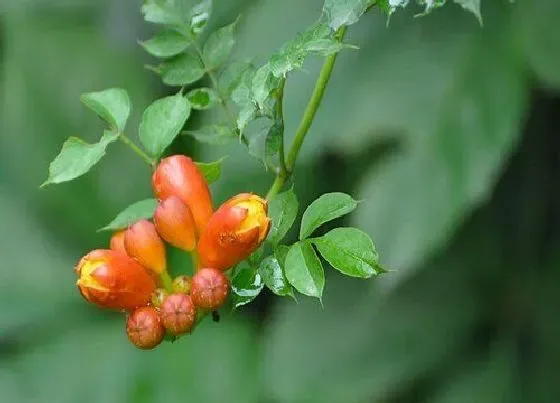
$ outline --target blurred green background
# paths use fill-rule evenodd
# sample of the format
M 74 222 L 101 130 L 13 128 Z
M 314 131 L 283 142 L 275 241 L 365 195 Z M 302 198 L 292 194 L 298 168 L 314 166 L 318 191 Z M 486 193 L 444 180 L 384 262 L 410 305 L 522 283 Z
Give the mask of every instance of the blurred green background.
M 142 21 L 139 1 L 81 0 L 0 0 L 0 402 L 107 403 L 119 402 L 360 403 L 511 403 L 552 403 L 560 400 L 560 82 L 560 3 L 556 0 L 482 0 L 484 27 L 453 3 L 424 18 L 414 18 L 412 9 L 392 16 L 390 27 L 376 10 L 349 29 L 348 41 L 361 47 L 359 51 L 344 51 L 339 57 L 326 97 L 301 153 L 295 180 L 301 206 L 327 191 L 346 191 L 365 201 L 346 222 L 366 230 L 376 241 L 383 265 L 397 271 L 369 281 L 348 279 L 329 269 L 323 308 L 315 301 L 301 296 L 298 304 L 263 293 L 256 302 L 215 324 L 208 321 L 192 336 L 149 352 L 136 351 L 126 340 L 122 316 L 88 306 L 75 290 L 74 263 L 88 250 L 108 244 L 108 234 L 95 232 L 128 204 L 150 196 L 149 168 L 125 147 L 116 143 L 93 172 L 73 182 L 38 190 L 65 138 L 75 134 L 94 142 L 103 126 L 78 100 L 81 93 L 116 86 L 128 89 L 136 110 L 128 132 L 134 137 L 140 113 L 151 101 L 170 92 L 143 64 L 154 62 L 135 42 L 149 37 L 155 28 Z M 315 20 L 321 11 L 322 0 L 216 0 L 212 24 L 222 25 L 242 14 L 236 56 L 260 61 Z M 228 154 L 221 181 L 212 187 L 218 202 L 239 191 L 265 192 L 273 179 L 237 142 L 210 150 L 181 137 L 172 148 L 206 162 Z M 312 88 L 321 60 L 313 60 L 287 81 L 285 110 L 288 139 L 293 133 Z

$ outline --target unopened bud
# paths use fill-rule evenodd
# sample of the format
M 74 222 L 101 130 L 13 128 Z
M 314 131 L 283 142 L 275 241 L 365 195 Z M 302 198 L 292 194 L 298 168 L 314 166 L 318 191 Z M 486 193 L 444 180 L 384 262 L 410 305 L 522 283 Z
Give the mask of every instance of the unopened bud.
M 190 208 L 177 196 L 171 196 L 166 199 L 161 201 L 154 213 L 153 220 L 159 235 L 167 242 L 176 247 L 186 251 L 192 251 L 196 245 L 196 225 Z
M 163 303 L 164 299 L 166 298 L 168 294 L 166 290 L 162 288 L 157 288 L 152 295 L 151 300 L 152 305 L 159 308 Z
M 169 333 L 174 335 L 178 335 L 190 332 L 194 325 L 196 318 L 196 309 L 191 299 L 191 297 L 185 294 L 175 293 L 166 297 L 161 307 L 161 315 L 163 324 Z
M 196 306 L 203 309 L 214 310 L 219 308 L 225 301 L 229 292 L 229 282 L 226 276 L 219 270 L 211 268 L 202 268 L 196 272 L 191 281 L 191 296 L 193 301 Z
M 200 237 L 198 245 L 198 250 L 201 267 L 210 267 L 223 270 L 229 269 L 246 258 L 261 245 L 268 233 L 271 221 L 267 215 L 267 201 L 254 194 L 242 193 L 232 198 L 221 205 L 212 216 Z
M 125 232 L 126 231 L 122 230 L 115 233 L 114 233 L 110 240 L 110 249 L 115 251 L 120 252 L 127 254 L 124 244 L 124 240 Z
M 142 307 L 135 310 L 128 318 L 126 326 L 127 335 L 130 341 L 139 349 L 147 350 L 155 348 L 163 339 L 165 334 L 165 330 L 157 312 L 153 307 Z
M 183 155 L 174 155 L 161 160 L 154 173 L 152 178 L 154 193 L 159 200 L 164 200 L 171 196 L 177 196 L 190 208 L 199 233 L 204 229 L 213 212 L 211 196 L 207 182 L 205 178 L 191 158 Z
M 181 275 L 174 278 L 172 285 L 173 287 L 173 291 L 176 293 L 190 294 L 191 286 L 191 279 L 189 276 L 185 275 Z
M 160 274 L 166 271 L 166 258 L 165 245 L 157 233 L 154 225 L 149 220 L 140 220 L 129 227 L 125 233 L 124 244 L 128 255 L 134 258 L 143 266 L 157 274 Z

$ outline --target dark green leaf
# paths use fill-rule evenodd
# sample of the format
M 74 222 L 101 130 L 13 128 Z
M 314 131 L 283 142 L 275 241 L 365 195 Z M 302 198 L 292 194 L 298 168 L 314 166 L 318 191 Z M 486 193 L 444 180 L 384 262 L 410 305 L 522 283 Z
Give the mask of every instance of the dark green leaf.
M 235 42 L 234 34 L 237 23 L 237 20 L 231 24 L 217 30 L 210 35 L 203 48 L 203 59 L 207 69 L 214 69 L 223 65 L 231 55 Z
M 122 211 L 107 225 L 98 231 L 104 231 L 108 230 L 112 231 L 116 231 L 127 228 L 132 224 L 142 219 L 151 219 L 157 206 L 157 200 L 153 199 L 146 199 L 132 204 Z
M 203 77 L 205 72 L 203 67 L 198 57 L 191 53 L 185 53 L 174 57 L 168 61 L 167 61 L 152 69 L 161 76 L 162 80 L 166 85 L 173 86 L 183 86 L 197 81 Z
M 296 288 L 300 293 L 321 299 L 325 281 L 323 267 L 310 242 L 298 242 L 291 246 L 287 254 L 285 262 L 285 275 L 290 284 Z
M 93 92 L 82 94 L 80 98 L 81 102 L 93 111 L 102 119 L 108 123 L 111 127 L 121 132 L 123 132 L 132 107 L 128 94 L 125 90 L 118 88 L 113 88 L 97 92 Z
M 237 138 L 237 133 L 227 126 L 217 125 L 212 125 L 203 127 L 197 130 L 184 131 L 183 134 L 190 135 L 198 141 L 202 143 L 213 145 L 223 145 L 227 143 L 231 139 Z
M 504 338 L 492 343 L 489 347 L 489 352 L 480 356 L 470 357 L 466 365 L 457 365 L 461 368 L 445 375 L 441 381 L 441 386 L 435 396 L 430 401 L 434 403 L 460 403 L 483 402 L 512 402 L 516 401 L 518 377 L 519 370 L 516 349 L 513 339 Z M 522 401 L 531 402 L 545 402 L 546 400 L 523 399 Z M 485 361 L 486 365 L 481 366 L 480 363 Z
M 337 30 L 340 26 L 349 25 L 356 23 L 360 17 L 370 5 L 375 4 L 376 0 L 325 0 L 323 11 L 327 18 L 328 23 L 332 30 Z M 392 0 L 389 3 L 393 3 L 396 1 Z
M 460 217 L 488 200 L 496 182 L 516 145 L 521 132 L 520 126 L 527 103 L 527 88 L 524 73 L 526 66 L 519 58 L 519 50 L 506 39 L 518 34 L 506 7 L 491 1 L 485 11 L 486 29 L 480 29 L 469 14 L 454 12 L 449 6 L 427 18 L 401 27 L 402 38 L 392 44 L 399 47 L 399 54 L 407 54 L 407 65 L 416 65 L 415 78 L 408 76 L 416 89 L 414 95 L 405 90 L 393 92 L 407 70 L 390 57 L 385 58 L 380 68 L 376 68 L 379 59 L 370 64 L 371 76 L 384 75 L 375 85 L 368 85 L 363 90 L 375 107 L 364 108 L 362 117 L 368 115 L 368 130 L 383 130 L 382 127 L 393 128 L 395 140 L 401 144 L 409 142 L 410 147 L 385 159 L 365 173 L 358 197 L 367 201 L 359 212 L 352 217 L 353 223 L 373 235 L 387 266 L 411 269 L 452 237 L 460 225 Z M 447 39 L 433 43 L 407 38 L 421 24 L 432 24 L 429 29 L 443 29 L 437 37 Z M 339 136 L 349 147 L 363 147 L 357 136 Z M 451 67 L 449 77 L 441 73 Z M 446 26 L 447 18 L 452 18 L 453 24 Z M 438 58 L 438 68 L 434 69 L 434 58 Z M 466 36 L 453 36 L 463 31 Z
M 198 88 L 191 91 L 186 95 L 188 99 L 194 109 L 204 110 L 205 109 L 209 109 L 217 105 L 218 101 L 218 95 L 215 90 L 208 88 Z
M 272 255 L 262 260 L 258 271 L 267 287 L 275 294 L 281 296 L 286 296 L 288 295 L 294 297 L 293 290 L 289 284 L 285 276 L 282 268 L 276 256 Z
M 293 224 L 296 218 L 298 210 L 298 201 L 293 188 L 277 195 L 270 200 L 269 207 L 269 217 L 271 218 L 272 222 L 270 231 L 268 235 L 268 240 L 273 244 L 279 243 L 284 237 Z
M 327 222 L 352 212 L 357 206 L 357 202 L 350 196 L 343 193 L 335 192 L 333 193 L 328 193 L 321 196 L 309 205 L 303 214 L 300 231 L 300 239 L 302 240 L 308 237 L 316 229 L 323 224 Z
M 250 255 L 246 260 L 247 262 L 253 269 L 258 270 L 260 264 L 263 259 L 264 255 L 264 248 L 265 247 L 261 246 L 258 248 L 252 253 Z
M 264 284 L 260 274 L 253 268 L 243 263 L 237 267 L 231 282 L 232 296 L 234 307 L 238 307 L 249 303 L 255 299 L 262 290 L 264 286 Z
M 262 161 L 265 166 L 274 172 L 278 172 L 280 161 L 280 157 L 279 152 L 281 147 L 282 137 L 282 132 L 283 128 L 281 122 L 277 122 L 267 118 L 260 118 L 251 123 L 251 126 L 247 128 L 247 135 L 249 138 L 248 148 L 251 155 Z
M 531 67 L 542 81 L 548 85 L 556 88 L 560 88 L 560 42 L 558 39 L 558 22 L 560 19 L 560 2 L 556 0 L 524 0 L 515 5 L 515 17 L 514 24 L 516 27 L 516 32 L 523 46 L 523 50 Z
M 254 67 L 251 63 L 247 62 L 243 62 L 237 61 L 238 62 L 233 62 L 227 65 L 221 73 L 218 82 L 218 86 L 221 93 L 225 96 L 231 95 L 234 90 L 238 85 L 244 74 L 244 73 L 250 69 L 254 69 Z
M 49 174 L 48 179 L 40 186 L 42 187 L 51 184 L 56 184 L 72 180 L 88 172 L 104 156 L 107 145 L 118 139 L 118 135 L 106 131 L 98 143 L 90 144 L 77 137 L 71 137 L 67 139 L 58 155 L 51 163 L 49 167 Z
M 139 129 L 139 136 L 141 141 L 149 154 L 155 157 L 159 157 L 172 142 L 179 133 L 190 114 L 190 104 L 179 92 L 178 94 L 157 100 L 145 109 Z
M 175 30 L 168 29 L 160 32 L 150 39 L 139 43 L 150 54 L 157 57 L 170 57 L 178 54 L 184 51 L 190 44 L 190 40 L 180 33 Z
M 191 31 L 196 35 L 203 31 L 207 24 L 209 19 L 212 6 L 212 0 L 202 0 L 194 6 L 192 8 L 190 11 L 188 20 L 190 27 Z
M 221 165 L 224 159 L 223 157 L 222 159 L 209 163 L 205 163 L 197 162 L 196 165 L 201 172 L 204 176 L 209 185 L 217 181 L 221 175 Z
M 344 274 L 353 277 L 368 278 L 383 271 L 379 265 L 377 252 L 370 237 L 365 233 L 355 228 L 336 228 L 319 238 L 313 240 L 313 242 L 322 256 L 329 262 L 332 267 Z

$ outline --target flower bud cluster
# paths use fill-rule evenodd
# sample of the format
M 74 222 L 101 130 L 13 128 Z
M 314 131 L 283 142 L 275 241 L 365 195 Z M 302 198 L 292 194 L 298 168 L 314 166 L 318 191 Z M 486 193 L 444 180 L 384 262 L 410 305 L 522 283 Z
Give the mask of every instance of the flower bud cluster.
M 113 235 L 110 242 L 110 249 L 92 251 L 81 259 L 75 269 L 78 277 L 77 285 L 80 292 L 87 301 L 104 308 L 127 312 L 126 332 L 130 341 L 139 349 L 151 349 L 159 345 L 166 335 L 179 336 L 192 332 L 198 318 L 221 307 L 229 296 L 230 284 L 225 272 L 250 255 L 265 239 L 270 226 L 270 220 L 267 215 L 267 202 L 257 195 L 245 193 L 234 196 L 214 211 L 208 183 L 193 161 L 187 156 L 175 155 L 161 160 L 152 177 L 153 189 L 158 202 L 152 221 L 140 220 Z M 166 243 L 192 254 L 196 266 L 193 278 L 181 274 L 172 280 L 169 275 L 166 254 Z

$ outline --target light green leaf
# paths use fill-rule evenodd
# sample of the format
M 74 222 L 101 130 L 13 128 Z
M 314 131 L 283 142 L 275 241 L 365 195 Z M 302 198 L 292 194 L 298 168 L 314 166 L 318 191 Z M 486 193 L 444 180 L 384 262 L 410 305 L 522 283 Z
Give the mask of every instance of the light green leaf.
M 273 74 L 271 64 L 267 63 L 259 68 L 252 76 L 251 92 L 252 100 L 258 106 L 260 110 L 270 114 L 270 112 L 267 108 L 266 102 L 270 97 L 279 87 L 281 83 L 281 79 Z
M 104 227 L 99 229 L 99 231 L 116 231 L 127 228 L 134 223 L 142 219 L 151 219 L 157 206 L 157 200 L 153 199 L 147 199 L 145 200 L 139 201 L 132 204 L 122 211 L 108 224 Z
M 190 104 L 179 92 L 178 94 L 160 99 L 151 104 L 143 113 L 139 129 L 139 136 L 141 141 L 149 154 L 155 157 L 159 157 L 178 135 L 190 114 Z
M 233 303 L 235 308 L 248 304 L 255 299 L 262 290 L 264 286 L 264 283 L 260 274 L 253 268 L 242 262 L 237 268 L 231 282 L 232 296 Z
M 190 40 L 180 33 L 175 30 L 168 29 L 160 32 L 150 39 L 145 41 L 139 42 L 142 47 L 150 54 L 157 57 L 169 57 L 174 56 L 184 51 L 190 44 Z
M 336 53 L 343 49 L 351 46 L 341 43 L 334 38 L 327 24 L 319 23 L 312 27 L 284 45 L 281 49 L 270 58 L 269 64 L 269 68 L 275 77 L 283 77 L 289 72 L 296 69 L 301 69 L 307 57 L 311 55 L 326 56 Z
M 337 228 L 330 231 L 323 236 L 313 240 L 313 242 L 322 256 L 329 262 L 332 267 L 344 274 L 353 277 L 368 278 L 383 271 L 379 265 L 377 252 L 373 243 L 369 236 L 361 230 L 354 228 Z
M 192 34 L 196 36 L 205 28 L 210 17 L 211 6 L 212 4 L 211 0 L 203 0 L 196 4 L 191 8 L 187 8 L 188 4 L 182 0 L 145 0 L 142 10 L 145 20 L 149 22 L 168 25 L 183 28 L 181 27 L 187 26 Z
M 296 218 L 298 210 L 298 200 L 292 187 L 290 190 L 277 195 L 270 200 L 269 207 L 269 216 L 272 221 L 271 228 L 268 235 L 268 240 L 273 244 L 278 244 L 284 237 L 293 224 Z
M 229 81 L 237 82 L 232 90 L 231 97 L 232 101 L 240 108 L 243 108 L 246 104 L 251 103 L 252 105 L 253 93 L 253 78 L 256 74 L 256 68 L 251 64 L 249 64 L 244 67 L 240 67 L 240 75 L 238 79 L 233 79 Z
M 221 167 L 222 163 L 225 158 L 221 158 L 221 159 L 213 162 L 207 163 L 197 162 L 196 165 L 201 172 L 204 176 L 209 185 L 215 182 L 220 178 L 221 174 Z
M 340 27 L 346 25 L 351 25 L 357 22 L 360 17 L 366 10 L 369 6 L 375 3 L 375 0 L 325 0 L 323 11 L 326 16 L 329 25 L 332 30 L 336 30 Z
M 283 245 L 277 245 L 274 251 L 274 255 L 277 259 L 284 272 L 285 272 L 285 265 L 286 257 L 289 251 L 289 246 Z
M 106 90 L 82 94 L 80 98 L 81 102 L 97 114 L 102 119 L 108 123 L 111 127 L 120 132 L 123 132 L 132 108 L 128 94 L 124 89 L 116 88 L 112 88 Z
M 158 24 L 177 25 L 181 25 L 181 18 L 174 1 L 158 0 L 145 0 L 141 10 L 144 16 L 145 21 Z
M 350 196 L 344 193 L 336 192 L 324 194 L 310 204 L 305 211 L 302 218 L 300 233 L 300 239 L 302 240 L 308 237 L 316 229 L 323 224 L 334 219 L 338 218 L 351 212 L 356 208 L 358 203 Z
M 462 6 L 465 10 L 469 11 L 475 15 L 481 25 L 482 25 L 483 22 L 481 12 L 481 0 L 454 0 L 454 2 Z
M 240 77 L 237 84 L 231 94 L 231 98 L 238 108 L 239 111 L 237 119 L 237 125 L 241 133 L 246 127 L 257 115 L 258 110 L 254 100 L 253 99 L 253 78 L 255 77 L 256 71 L 253 65 L 249 64 Z
M 72 180 L 88 172 L 105 154 L 107 145 L 118 139 L 118 135 L 110 132 L 106 131 L 98 143 L 90 144 L 77 137 L 71 137 L 67 139 L 58 155 L 51 163 L 49 167 L 49 174 L 48 179 L 40 186 L 43 187 L 50 184 L 56 184 Z
M 145 199 L 132 204 L 119 213 L 111 222 L 102 228 L 97 231 L 116 231 L 127 228 L 137 221 L 152 218 L 153 215 L 158 203 L 156 199 Z
M 212 0 L 203 0 L 193 6 L 189 13 L 188 21 L 192 32 L 196 35 L 200 34 L 206 26 L 210 17 L 210 14 L 212 6 Z
M 301 293 L 305 295 L 321 299 L 325 281 L 323 267 L 310 242 L 298 242 L 291 246 L 287 254 L 285 262 L 285 274 L 287 279 L 292 286 Z
M 216 106 L 218 102 L 219 97 L 217 93 L 214 89 L 208 88 L 198 88 L 191 91 L 186 95 L 188 99 L 194 109 L 203 110 L 212 108 Z
M 237 138 L 237 134 L 230 127 L 221 125 L 209 125 L 196 130 L 190 130 L 182 132 L 182 134 L 188 135 L 194 138 L 198 141 L 202 143 L 213 145 L 222 145 L 226 144 L 229 140 Z
M 240 132 L 243 133 L 248 124 L 258 116 L 258 111 L 256 105 L 252 104 L 253 103 L 248 103 L 240 110 L 238 116 L 237 121 L 237 125 Z
M 261 261 L 258 272 L 261 276 L 265 285 L 275 294 L 281 296 L 290 296 L 294 297 L 293 290 L 285 276 L 281 265 L 276 256 L 272 255 Z
M 226 66 L 221 73 L 218 80 L 218 86 L 221 93 L 225 96 L 231 95 L 234 90 L 238 85 L 244 74 L 244 73 L 250 69 L 254 69 L 254 66 L 249 62 L 234 61 Z
M 154 68 L 153 67 L 149 67 L 161 76 L 162 80 L 166 85 L 173 86 L 182 86 L 196 82 L 204 76 L 205 71 L 198 57 L 191 52 L 178 55 Z
M 210 35 L 203 48 L 203 59 L 207 69 L 214 69 L 223 65 L 228 59 L 232 53 L 235 42 L 234 34 L 238 19 L 234 22 L 217 30 Z
M 280 157 L 279 152 L 281 147 L 283 126 L 281 122 L 274 121 L 267 118 L 259 118 L 252 123 L 246 130 L 249 138 L 248 149 L 250 154 L 262 161 L 265 166 L 274 172 L 278 172 L 280 164 Z

